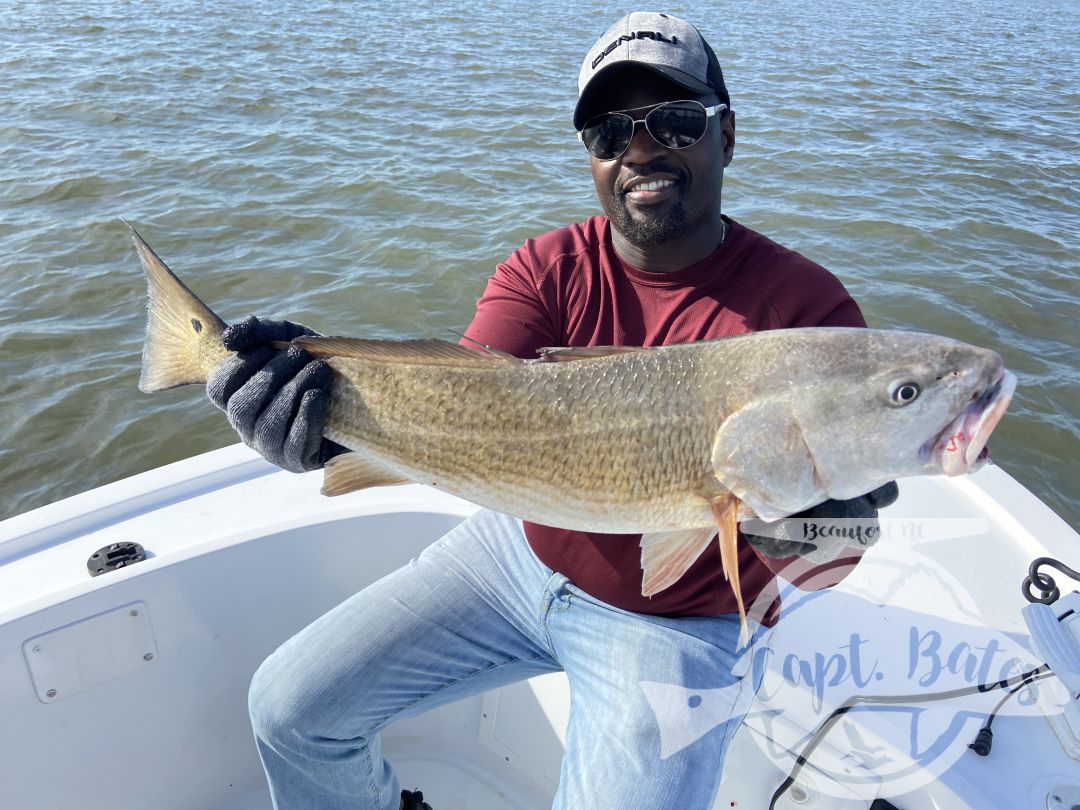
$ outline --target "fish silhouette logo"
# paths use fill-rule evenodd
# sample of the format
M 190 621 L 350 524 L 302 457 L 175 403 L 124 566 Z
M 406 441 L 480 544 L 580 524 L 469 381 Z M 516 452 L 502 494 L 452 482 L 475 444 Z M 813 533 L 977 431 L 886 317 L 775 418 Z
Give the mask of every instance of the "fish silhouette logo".
M 731 674 L 738 678 L 734 683 L 711 689 L 693 689 L 677 685 L 648 681 L 638 682 L 658 722 L 661 744 L 661 759 L 666 759 L 691 745 L 702 737 L 723 725 L 746 715 L 754 702 L 755 692 L 754 684 L 760 679 L 751 669 L 755 660 L 754 652 L 758 651 L 757 661 L 762 661 L 767 648 L 761 643 L 752 641 L 751 646 L 739 659 Z

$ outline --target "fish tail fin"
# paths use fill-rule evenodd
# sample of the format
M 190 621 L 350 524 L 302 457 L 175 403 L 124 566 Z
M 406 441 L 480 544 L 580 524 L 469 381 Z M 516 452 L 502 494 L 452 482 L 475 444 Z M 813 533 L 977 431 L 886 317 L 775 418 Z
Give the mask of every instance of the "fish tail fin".
M 141 391 L 148 393 L 193 383 L 205 383 L 209 374 L 229 353 L 222 344 L 221 335 L 227 325 L 180 281 L 135 230 L 127 222 L 146 277 L 148 287 L 147 322 L 139 387 Z
M 738 548 L 737 543 L 738 535 L 737 516 L 740 503 L 737 498 L 729 496 L 715 499 L 711 504 L 712 512 L 718 528 L 718 538 L 724 575 L 730 584 L 737 603 L 740 621 L 739 648 L 745 647 L 749 640 L 748 624 L 742 595 L 738 567 Z

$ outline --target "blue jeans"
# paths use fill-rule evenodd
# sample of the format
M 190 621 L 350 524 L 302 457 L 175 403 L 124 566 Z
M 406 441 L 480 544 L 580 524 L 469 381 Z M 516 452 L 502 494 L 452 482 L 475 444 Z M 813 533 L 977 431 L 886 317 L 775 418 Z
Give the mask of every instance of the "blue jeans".
M 394 721 L 531 676 L 565 669 L 573 701 L 555 808 L 616 808 L 620 810 L 710 807 L 719 782 L 724 753 L 753 696 L 759 675 L 747 677 L 750 655 L 735 655 L 739 624 L 736 616 L 671 619 L 627 612 L 593 598 L 538 561 L 526 542 L 520 520 L 482 510 L 425 550 L 420 557 L 353 596 L 282 645 L 254 674 L 249 711 L 276 810 L 317 807 L 321 810 L 396 810 L 401 788 L 381 753 L 379 732 Z

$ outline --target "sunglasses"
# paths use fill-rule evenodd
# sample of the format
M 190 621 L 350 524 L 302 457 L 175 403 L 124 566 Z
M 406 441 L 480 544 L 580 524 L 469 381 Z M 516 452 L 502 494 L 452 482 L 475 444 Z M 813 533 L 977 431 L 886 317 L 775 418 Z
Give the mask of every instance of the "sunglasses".
M 707 107 L 695 100 L 681 100 L 663 103 L 654 107 L 641 119 L 636 119 L 629 113 L 646 107 L 633 108 L 627 111 L 603 113 L 590 119 L 578 134 L 578 138 L 592 157 L 602 161 L 614 160 L 624 153 L 633 139 L 637 123 L 643 123 L 652 138 L 659 144 L 670 149 L 684 149 L 692 146 L 700 141 L 708 128 L 708 119 L 729 108 L 723 103 Z

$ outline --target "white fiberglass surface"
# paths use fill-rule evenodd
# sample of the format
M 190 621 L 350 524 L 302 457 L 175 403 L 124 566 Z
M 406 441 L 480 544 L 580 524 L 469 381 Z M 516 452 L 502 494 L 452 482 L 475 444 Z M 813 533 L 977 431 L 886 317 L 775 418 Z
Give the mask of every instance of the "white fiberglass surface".
M 460 520 L 460 514 L 399 512 L 340 519 L 231 543 L 206 552 L 138 564 L 69 599 L 31 611 L 0 626 L 0 760 L 5 808 L 47 809 L 210 808 L 262 787 L 263 777 L 253 746 L 246 711 L 246 688 L 257 665 L 284 639 L 364 585 L 400 565 Z M 70 625 L 94 627 L 100 623 L 86 620 L 134 603 L 142 604 L 140 619 L 147 619 L 154 643 L 152 660 L 95 683 L 93 688 L 67 695 L 43 683 L 43 693 L 56 692 L 47 704 L 40 700 L 24 656 L 23 642 Z M 82 650 L 87 661 L 110 658 L 110 649 Z
M 228 448 L 0 524 L 0 778 L 6 807 L 31 810 L 168 808 L 246 810 L 269 806 L 246 715 L 247 682 L 260 661 L 285 638 L 359 588 L 403 563 L 471 511 L 470 505 L 420 487 L 385 488 L 334 500 L 318 495 L 318 477 L 274 472 L 242 449 Z M 1023 635 L 1018 584 L 1030 558 L 1047 552 L 1074 564 L 1078 537 L 1000 470 L 991 467 L 968 479 L 923 479 L 901 482 L 901 500 L 882 515 L 896 525 L 831 599 L 887 604 L 895 611 L 864 632 L 876 632 L 894 616 L 940 618 L 962 628 L 987 627 L 1013 640 Z M 395 725 L 386 735 L 386 748 L 407 786 L 422 788 L 435 807 L 546 808 L 557 781 L 568 698 L 563 676 L 547 676 Z M 903 807 L 961 806 L 962 796 L 1008 797 L 1011 807 L 1037 806 L 1039 786 L 1021 775 L 1048 768 L 1067 779 L 1078 763 L 1063 756 L 1044 720 L 1030 715 L 1000 718 L 1002 758 L 992 763 L 957 760 L 933 784 L 891 793 L 907 799 Z M 790 762 L 767 748 L 773 729 L 759 719 L 737 735 L 716 807 L 763 808 Z M 50 685 L 34 681 L 25 644 L 34 638 L 59 639 L 93 661 L 93 679 L 57 681 L 92 684 L 83 691 L 49 697 Z M 147 546 L 148 561 L 96 579 L 87 576 L 84 560 L 96 547 L 123 539 L 136 539 Z M 117 639 L 129 659 L 152 637 L 153 659 L 113 662 L 109 650 L 87 652 L 88 636 L 70 628 L 93 628 L 94 638 Z M 798 613 L 790 612 L 776 634 L 777 651 L 788 654 Z M 139 605 L 140 618 L 130 633 L 112 617 L 127 605 Z M 816 807 L 867 807 L 821 790 Z M 918 576 L 894 577 L 897 561 L 915 561 Z M 792 710 L 790 719 L 811 730 L 815 719 Z M 831 738 L 828 745 L 842 758 L 851 743 Z M 870 726 L 869 742 L 882 741 L 890 729 Z

